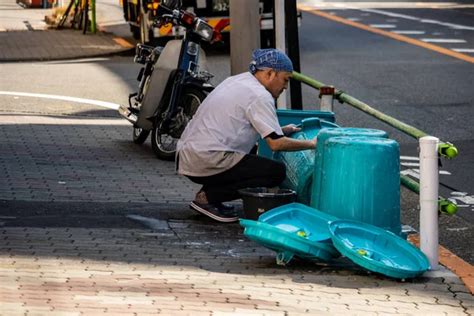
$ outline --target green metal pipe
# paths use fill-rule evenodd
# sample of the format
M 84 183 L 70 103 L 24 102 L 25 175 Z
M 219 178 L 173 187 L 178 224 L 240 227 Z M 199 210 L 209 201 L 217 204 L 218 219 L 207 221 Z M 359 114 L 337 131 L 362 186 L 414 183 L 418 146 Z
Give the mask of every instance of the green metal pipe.
M 291 79 L 292 78 L 299 81 L 319 90 L 321 87 L 325 86 L 325 84 L 318 81 L 302 74 L 297 72 L 293 71 L 292 75 Z
M 457 212 L 458 208 L 456 204 L 440 196 L 438 202 L 438 208 L 439 212 L 449 215 L 453 215 Z M 420 188 L 419 183 L 418 183 L 407 176 L 405 175 L 400 175 L 400 180 L 402 185 L 403 185 L 412 191 L 418 194 L 420 193 Z
M 365 103 L 361 101 L 342 92 L 341 94 L 337 95 L 337 99 L 343 102 L 345 102 L 362 111 L 377 118 L 382 121 L 396 128 L 417 139 L 428 135 L 428 134 L 414 127 L 402 122 L 387 115 L 371 107 Z
M 384 122 L 417 139 L 428 135 L 428 134 L 414 127 L 402 122 L 383 113 L 373 108 L 367 104 L 351 96 L 340 90 L 336 89 L 335 98 L 339 100 L 342 104 L 344 102 Z M 327 86 L 323 83 L 297 72 L 292 72 L 292 78 L 319 90 L 322 86 Z M 456 157 L 458 154 L 458 150 L 453 144 L 446 142 L 440 142 L 438 150 L 440 154 L 450 159 Z
M 96 33 L 96 1 L 94 0 L 90 0 L 91 2 L 91 31 L 92 33 Z M 89 0 L 85 0 L 87 1 Z
M 371 107 L 365 103 L 351 96 L 340 90 L 336 89 L 335 98 L 341 102 L 345 102 L 377 118 L 417 139 L 429 135 L 424 132 L 416 128 L 404 123 L 397 120 Z M 303 75 L 296 72 L 292 72 L 292 78 L 293 78 L 311 86 L 319 90 L 322 86 L 325 86 L 325 84 Z
M 403 185 L 412 191 L 418 194 L 419 194 L 420 190 L 419 185 L 416 181 L 412 180 L 410 177 L 401 174 L 400 177 L 401 184 Z

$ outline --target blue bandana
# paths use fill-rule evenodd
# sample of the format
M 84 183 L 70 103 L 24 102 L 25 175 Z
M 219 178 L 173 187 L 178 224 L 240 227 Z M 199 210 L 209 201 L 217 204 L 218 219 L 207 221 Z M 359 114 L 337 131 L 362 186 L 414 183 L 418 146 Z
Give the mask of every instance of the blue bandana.
M 257 49 L 253 51 L 252 56 L 252 60 L 249 66 L 249 71 L 253 74 L 255 74 L 257 70 L 268 68 L 272 69 L 276 71 L 280 71 L 293 72 L 293 66 L 291 61 L 287 55 L 279 50 L 272 48 L 268 49 Z

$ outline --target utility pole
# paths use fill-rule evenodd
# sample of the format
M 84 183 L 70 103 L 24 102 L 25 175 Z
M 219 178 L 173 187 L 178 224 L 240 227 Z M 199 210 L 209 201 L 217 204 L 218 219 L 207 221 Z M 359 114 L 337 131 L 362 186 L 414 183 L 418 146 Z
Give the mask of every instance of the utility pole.
M 297 9 L 295 0 L 285 0 L 286 27 L 287 35 L 287 39 L 288 57 L 292 60 L 294 69 L 296 72 L 300 72 L 300 61 L 299 38 L 298 32 Z M 291 108 L 301 110 L 303 104 L 302 97 L 302 93 L 301 82 L 294 80 L 290 80 L 290 88 L 291 104 Z
M 275 37 L 275 47 L 285 53 L 286 53 L 286 43 L 285 20 L 285 0 L 274 0 L 274 19 L 275 19 L 274 23 L 275 29 L 274 27 Z M 285 90 L 279 97 L 277 101 L 277 108 L 282 109 L 287 109 L 287 93 Z
M 249 63 L 251 60 L 251 54 L 254 49 L 260 48 L 260 0 L 230 0 L 230 23 L 231 27 L 230 36 L 231 75 L 233 75 L 247 71 Z

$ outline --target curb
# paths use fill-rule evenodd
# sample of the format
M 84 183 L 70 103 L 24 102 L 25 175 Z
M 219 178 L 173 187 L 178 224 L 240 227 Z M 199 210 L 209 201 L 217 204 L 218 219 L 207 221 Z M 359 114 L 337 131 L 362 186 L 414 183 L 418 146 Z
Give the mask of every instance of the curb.
M 121 37 L 114 37 L 113 40 L 119 45 L 125 48 L 126 49 L 134 49 L 135 47 L 135 45 L 134 45 L 125 39 Z
M 86 58 L 90 58 L 109 57 L 124 54 L 132 50 L 132 48 L 124 48 L 124 49 L 111 52 L 102 53 L 98 54 L 84 54 L 72 56 L 63 57 L 39 58 L 33 58 L 35 57 L 18 59 L 19 58 L 3 58 L 5 59 L 0 58 L 0 62 L 7 63 L 33 62 L 44 62 L 53 61 L 70 60 Z
M 474 266 L 468 263 L 441 245 L 439 245 L 439 263 L 444 266 L 458 276 L 464 283 L 469 291 L 471 295 L 474 295 Z M 416 234 L 408 236 L 408 240 L 413 244 L 419 247 L 420 240 L 419 239 L 419 234 Z

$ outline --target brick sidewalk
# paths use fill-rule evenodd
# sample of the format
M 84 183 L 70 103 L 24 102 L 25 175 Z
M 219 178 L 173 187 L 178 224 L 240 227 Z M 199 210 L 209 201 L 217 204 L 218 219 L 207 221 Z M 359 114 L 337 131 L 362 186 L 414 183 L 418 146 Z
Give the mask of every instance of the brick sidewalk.
M 170 220 L 162 230 L 62 228 L 36 228 L 8 227 L 1 230 L 0 263 L 0 315 L 41 314 L 56 315 L 103 314 L 122 315 L 169 314 L 210 315 L 232 313 L 250 315 L 287 315 L 310 314 L 314 315 L 359 314 L 369 315 L 388 314 L 464 315 L 474 313 L 472 297 L 456 277 L 448 277 L 401 282 L 366 273 L 342 260 L 337 267 L 297 262 L 286 268 L 277 266 L 273 253 L 244 238 L 237 225 L 215 225 L 211 222 Z

